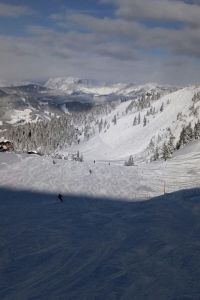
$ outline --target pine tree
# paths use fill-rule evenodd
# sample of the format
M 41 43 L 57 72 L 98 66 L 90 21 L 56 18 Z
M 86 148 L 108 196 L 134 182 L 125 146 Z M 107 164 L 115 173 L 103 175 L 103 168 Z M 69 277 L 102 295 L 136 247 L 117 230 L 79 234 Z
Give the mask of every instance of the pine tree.
M 143 127 L 145 127 L 147 123 L 147 120 L 145 116 L 144 115 L 143 123 Z
M 169 148 L 167 144 L 166 143 L 165 141 L 162 148 L 162 157 L 165 161 L 169 158 L 171 157 L 170 149 Z
M 190 124 L 185 127 L 184 126 L 180 134 L 179 140 L 176 147 L 178 149 L 182 147 L 186 144 L 187 144 L 194 139 L 195 135 L 195 130 L 194 132 L 191 126 L 191 123 L 188 123 Z
M 160 112 L 163 112 L 164 108 L 164 104 L 163 102 L 160 108 Z
M 176 149 L 180 149 L 185 143 L 185 138 L 186 134 L 185 131 L 185 127 L 183 127 L 181 132 L 180 135 L 178 143 L 177 141 Z
M 98 125 L 99 129 L 98 127 L 99 130 L 99 134 L 102 130 L 103 126 L 103 121 L 102 118 Z
M 168 146 L 170 155 L 172 155 L 175 149 L 174 142 L 175 138 L 170 131 L 170 138 L 169 136 Z
M 135 126 L 137 125 L 137 117 L 136 116 L 134 117 L 133 126 Z
M 159 150 L 158 146 L 157 146 L 154 151 L 153 158 L 154 162 L 155 161 L 159 159 Z
M 138 124 L 142 123 L 141 122 L 141 116 L 139 112 L 138 117 Z
M 117 123 L 117 118 L 115 114 L 112 121 L 114 124 L 115 126 Z
M 195 124 L 194 129 L 194 137 L 195 139 L 199 139 L 200 137 L 200 120 L 197 120 L 199 121 Z
M 186 128 L 186 143 L 188 143 L 193 140 L 194 136 L 194 132 L 191 126 L 191 124 L 190 122 Z
M 125 162 L 125 166 L 134 166 L 134 162 L 133 157 L 131 154 L 128 160 L 128 161 Z

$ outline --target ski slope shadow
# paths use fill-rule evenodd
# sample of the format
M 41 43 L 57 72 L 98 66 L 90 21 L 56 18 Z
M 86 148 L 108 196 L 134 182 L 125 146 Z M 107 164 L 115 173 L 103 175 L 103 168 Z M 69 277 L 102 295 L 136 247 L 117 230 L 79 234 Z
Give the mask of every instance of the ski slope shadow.
M 172 299 L 199 299 L 200 291 L 200 236 L 200 189 L 184 190 L 152 199 L 148 201 L 138 202 L 115 201 L 111 199 L 97 199 L 81 196 L 65 195 L 63 204 L 59 202 L 56 195 L 24 191 L 17 191 L 0 189 L 0 300 L 46 300 L 85 299 L 89 300 L 116 299 L 153 299 L 165 300 Z

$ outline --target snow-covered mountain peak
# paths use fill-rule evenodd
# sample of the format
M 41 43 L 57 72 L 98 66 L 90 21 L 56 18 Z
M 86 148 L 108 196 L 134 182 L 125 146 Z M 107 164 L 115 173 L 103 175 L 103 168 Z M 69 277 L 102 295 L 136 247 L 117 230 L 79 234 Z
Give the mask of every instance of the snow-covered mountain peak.
M 62 93 L 70 95 L 73 94 L 88 94 L 96 96 L 108 96 L 112 95 L 125 96 L 130 96 L 134 98 L 143 93 L 161 90 L 165 90 L 165 89 L 169 90 L 171 88 L 168 86 L 162 86 L 155 83 L 149 83 L 141 85 L 138 85 L 134 83 L 119 83 L 107 84 L 102 82 L 98 82 L 93 80 L 84 79 L 69 77 L 60 77 L 56 78 L 51 78 L 45 83 L 45 87 L 52 90 L 61 92 Z
M 72 94 L 72 93 L 77 91 L 83 87 L 91 87 L 98 84 L 96 83 L 98 82 L 91 80 L 87 79 L 83 79 L 72 77 L 59 77 L 55 78 L 51 78 L 45 83 L 45 87 L 49 89 L 61 91 L 66 93 L 67 94 Z

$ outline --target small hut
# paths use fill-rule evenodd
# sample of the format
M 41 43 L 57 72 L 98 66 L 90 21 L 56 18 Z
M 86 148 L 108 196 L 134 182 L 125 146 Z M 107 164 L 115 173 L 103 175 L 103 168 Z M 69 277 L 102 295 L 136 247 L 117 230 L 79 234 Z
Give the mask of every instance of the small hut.
M 1 140 L 0 143 L 0 152 L 4 152 L 13 151 L 14 149 L 13 143 L 7 140 Z

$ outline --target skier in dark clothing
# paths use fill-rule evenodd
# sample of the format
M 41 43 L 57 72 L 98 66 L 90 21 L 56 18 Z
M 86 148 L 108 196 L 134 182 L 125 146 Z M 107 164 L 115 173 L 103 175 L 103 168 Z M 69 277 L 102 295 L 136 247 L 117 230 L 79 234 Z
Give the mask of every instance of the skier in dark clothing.
M 58 194 L 58 199 L 61 201 L 59 202 L 63 202 L 63 196 L 60 194 Z
M 90 168 L 89 172 L 91 176 L 92 173 L 92 170 Z

